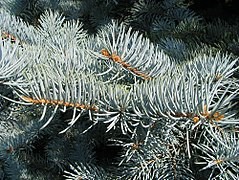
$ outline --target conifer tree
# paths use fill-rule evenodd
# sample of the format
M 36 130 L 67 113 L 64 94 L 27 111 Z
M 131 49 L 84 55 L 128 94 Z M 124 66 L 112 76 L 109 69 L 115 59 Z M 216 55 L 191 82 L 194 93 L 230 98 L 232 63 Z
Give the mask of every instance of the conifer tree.
M 70 180 L 77 179 L 141 179 L 145 180 L 162 179 L 239 179 L 239 170 L 238 92 L 239 22 L 237 16 L 233 22 L 225 19 L 208 19 L 191 9 L 190 2 L 183 0 L 60 0 L 2 0 L 0 4 L 0 167 L 0 179 L 66 179 Z

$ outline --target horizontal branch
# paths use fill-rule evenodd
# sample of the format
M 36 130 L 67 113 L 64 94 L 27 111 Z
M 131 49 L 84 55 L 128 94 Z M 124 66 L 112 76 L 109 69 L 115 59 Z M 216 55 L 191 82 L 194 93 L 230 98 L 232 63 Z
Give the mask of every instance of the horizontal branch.
M 44 104 L 51 105 L 56 106 L 54 105 L 59 105 L 67 107 L 74 107 L 80 109 L 84 109 L 88 110 L 97 111 L 98 109 L 93 105 L 94 106 L 88 105 L 86 105 L 78 103 L 66 102 L 62 100 L 57 100 L 41 99 L 34 99 L 30 97 L 24 96 L 21 97 L 24 101 L 29 102 L 35 104 Z
M 102 55 L 112 60 L 117 63 L 118 63 L 128 70 L 132 72 L 134 74 L 141 77 L 146 80 L 153 78 L 144 73 L 140 72 L 137 68 L 131 67 L 131 65 L 122 60 L 121 57 L 114 53 L 111 54 L 107 51 L 109 50 L 103 49 L 102 48 L 101 53 Z

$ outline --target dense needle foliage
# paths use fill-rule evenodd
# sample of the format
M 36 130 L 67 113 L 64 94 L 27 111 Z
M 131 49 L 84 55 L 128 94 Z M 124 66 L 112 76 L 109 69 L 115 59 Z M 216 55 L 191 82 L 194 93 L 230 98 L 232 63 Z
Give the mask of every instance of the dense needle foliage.
M 47 179 L 89 180 L 126 179 L 154 180 L 159 179 L 229 179 L 239 179 L 239 138 L 238 99 L 239 85 L 238 81 L 239 33 L 239 19 L 234 8 L 235 1 L 216 1 L 210 4 L 202 3 L 198 0 L 190 1 L 178 0 L 26 0 L 1 0 L 0 5 L 0 171 L 0 179 Z

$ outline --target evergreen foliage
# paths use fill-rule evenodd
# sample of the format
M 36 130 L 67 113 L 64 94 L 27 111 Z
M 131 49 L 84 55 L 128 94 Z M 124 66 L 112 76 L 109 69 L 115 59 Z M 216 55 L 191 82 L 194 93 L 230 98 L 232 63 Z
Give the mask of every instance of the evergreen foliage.
M 239 17 L 233 23 L 222 19 L 209 20 L 191 9 L 188 1 L 180 0 L 94 0 L 1 0 L 0 5 L 0 169 L 0 179 L 72 179 L 141 179 L 145 180 L 162 179 L 239 179 L 239 140 L 238 99 L 239 85 L 238 81 L 239 33 Z

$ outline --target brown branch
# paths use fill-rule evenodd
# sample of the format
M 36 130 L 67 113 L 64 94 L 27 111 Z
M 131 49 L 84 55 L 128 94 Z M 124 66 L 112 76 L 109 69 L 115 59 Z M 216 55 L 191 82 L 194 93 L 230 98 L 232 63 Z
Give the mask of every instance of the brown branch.
M 130 71 L 134 74 L 136 74 L 136 75 L 141 77 L 146 80 L 148 80 L 152 78 L 153 77 L 151 77 L 144 73 L 140 72 L 137 68 L 131 67 L 131 65 L 122 60 L 121 57 L 114 53 L 110 54 L 108 50 L 104 49 L 102 49 L 101 52 L 102 55 L 112 60 L 117 63 L 118 63 L 124 67 L 126 69 Z
M 10 39 L 12 43 L 15 43 L 16 41 L 16 37 L 12 35 L 7 32 L 3 31 L 1 34 L 2 39 Z
M 171 112 L 171 116 L 175 117 L 179 117 L 192 118 L 193 122 L 195 123 L 199 122 L 200 118 L 200 115 L 207 119 L 208 120 L 209 120 L 211 124 L 213 120 L 214 121 L 219 121 L 223 119 L 224 117 L 224 115 L 219 112 L 216 112 L 212 114 L 211 112 L 207 110 L 207 105 L 204 105 L 203 112 L 199 113 L 201 114 L 199 115 L 191 113 L 187 113 L 185 114 L 177 112 L 173 114 Z
M 57 100 L 41 99 L 35 99 L 30 97 L 24 96 L 21 97 L 24 101 L 29 102 L 33 104 L 44 104 L 57 106 L 55 105 L 61 105 L 67 107 L 74 107 L 79 109 L 83 109 L 95 111 L 99 110 L 93 105 L 93 106 L 81 104 L 79 103 L 66 102 L 62 100 Z

